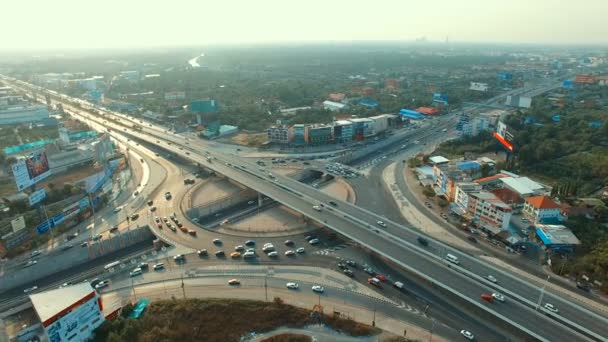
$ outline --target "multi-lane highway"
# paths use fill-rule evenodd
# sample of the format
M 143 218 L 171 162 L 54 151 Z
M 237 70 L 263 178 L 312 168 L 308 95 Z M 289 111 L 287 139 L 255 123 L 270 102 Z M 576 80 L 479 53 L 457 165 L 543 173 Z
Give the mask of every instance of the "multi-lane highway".
M 546 290 L 544 303 L 549 302 L 561 309 L 559 314 L 550 313 L 542 309 L 535 310 L 540 293 L 537 284 L 531 284 L 513 275 L 435 241 L 425 248 L 416 244 L 417 231 L 390 221 L 364 209 L 344 202 L 339 202 L 336 209 L 327 204 L 332 198 L 313 188 L 279 175 L 269 175 L 267 171 L 259 170 L 256 164 L 234 155 L 217 153 L 210 146 L 198 141 L 188 141 L 181 136 L 169 134 L 162 128 L 153 126 L 144 127 L 139 132 L 129 129 L 129 133 L 151 143 L 160 143 L 165 149 L 205 166 L 252 188 L 305 215 L 318 221 L 410 270 L 451 291 L 454 296 L 459 296 L 523 330 L 541 340 L 581 340 L 586 338 L 579 331 L 594 339 L 601 340 L 607 335 L 606 318 Z M 479 300 L 479 294 L 495 290 L 507 296 L 507 303 L 489 305 Z M 448 253 L 456 255 L 462 260 L 460 266 L 448 267 L 442 258 Z M 497 284 L 491 283 L 482 277 L 493 274 L 498 280 Z M 115 129 L 125 129 L 120 125 L 110 121 L 105 125 Z M 383 220 L 388 224 L 387 228 L 376 227 L 377 220 Z M 212 158 L 210 164 L 202 151 L 211 152 Z M 311 206 L 324 204 L 320 211 Z

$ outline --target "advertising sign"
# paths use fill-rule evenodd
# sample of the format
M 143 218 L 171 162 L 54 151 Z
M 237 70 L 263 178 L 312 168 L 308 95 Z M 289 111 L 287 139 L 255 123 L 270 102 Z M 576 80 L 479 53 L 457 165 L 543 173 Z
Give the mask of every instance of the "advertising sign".
M 433 96 L 433 102 L 447 104 L 448 102 L 448 96 L 444 94 L 438 93 L 434 93 Z
M 11 221 L 11 224 L 13 232 L 16 232 L 24 228 L 25 228 L 25 223 L 24 216 L 19 216 Z
M 40 234 L 41 235 L 46 233 L 52 229 L 57 225 L 61 224 L 64 221 L 65 217 L 63 213 L 64 212 L 61 212 L 48 220 L 39 224 L 36 228 L 39 235 Z
M 509 132 L 507 126 L 501 121 L 499 121 L 496 130 L 493 135 L 502 145 L 510 151 L 513 152 L 513 147 L 512 143 L 514 139 L 513 135 Z
M 79 341 L 83 341 L 90 338 L 92 332 L 105 321 L 98 304 L 97 296 L 93 296 L 88 301 L 73 309 L 63 316 L 46 326 L 45 330 L 50 342 L 71 341 L 69 340 Z
M 46 198 L 46 192 L 44 188 L 42 188 L 33 192 L 28 198 L 30 206 L 34 206 L 36 204 L 40 202 Z
M 64 219 L 69 219 L 74 216 L 77 215 L 80 211 L 80 204 L 81 203 L 77 202 L 63 209 L 62 211 L 64 215 Z
M 12 169 L 16 184 L 19 191 L 31 186 L 46 178 L 51 174 L 46 153 L 43 149 L 38 151 L 34 152 L 29 156 L 12 165 Z
M 470 83 L 470 90 L 485 92 L 489 89 L 487 88 L 489 88 L 487 83 L 471 82 Z

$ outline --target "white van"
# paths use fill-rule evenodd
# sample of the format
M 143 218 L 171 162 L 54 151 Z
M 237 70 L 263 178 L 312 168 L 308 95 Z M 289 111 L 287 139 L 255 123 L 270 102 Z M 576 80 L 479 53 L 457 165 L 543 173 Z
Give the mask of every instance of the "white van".
M 132 277 L 137 276 L 142 274 L 142 269 L 138 267 L 138 268 L 133 269 L 130 273 L 131 278 Z
M 458 265 L 459 263 L 459 258 L 452 254 L 447 254 L 445 257 L 446 260 L 454 264 Z

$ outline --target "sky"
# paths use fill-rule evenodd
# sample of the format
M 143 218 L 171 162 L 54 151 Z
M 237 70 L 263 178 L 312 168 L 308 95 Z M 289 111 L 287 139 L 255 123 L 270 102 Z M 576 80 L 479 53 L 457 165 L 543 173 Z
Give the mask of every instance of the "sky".
M 410 0 L 294 0 L 145 0 L 5 0 L 2 5 L 0 49 L 122 48 L 156 46 L 185 46 L 212 44 L 326 41 L 392 40 L 405 41 L 423 37 L 433 41 L 470 42 L 563 44 L 608 44 L 608 25 L 603 24 L 608 8 L 607 0 Z

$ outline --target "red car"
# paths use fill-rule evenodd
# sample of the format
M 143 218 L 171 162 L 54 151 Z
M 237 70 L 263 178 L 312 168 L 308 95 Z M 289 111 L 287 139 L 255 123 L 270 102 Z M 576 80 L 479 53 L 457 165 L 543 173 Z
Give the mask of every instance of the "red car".
M 490 294 L 481 294 L 481 298 L 486 301 L 491 303 L 492 301 L 493 303 L 494 297 Z
M 383 282 L 386 282 L 387 278 L 386 280 L 386 277 L 380 274 L 376 274 L 375 277 L 377 279 Z
M 159 229 L 163 229 L 163 227 L 161 223 L 158 223 L 157 226 Z

